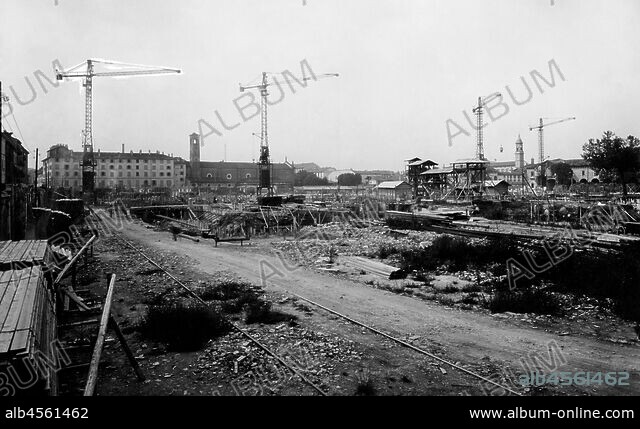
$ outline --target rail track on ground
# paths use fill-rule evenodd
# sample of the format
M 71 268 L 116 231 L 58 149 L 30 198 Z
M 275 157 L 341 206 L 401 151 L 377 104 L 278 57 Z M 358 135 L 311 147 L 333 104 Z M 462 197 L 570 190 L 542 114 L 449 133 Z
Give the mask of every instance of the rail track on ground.
M 452 368 L 457 371 L 464 373 L 478 380 L 488 383 L 505 391 L 513 395 L 522 396 L 522 393 L 490 379 L 448 360 L 429 352 L 401 339 L 388 334 L 380 330 L 320 304 L 303 296 L 289 291 L 285 292 L 316 307 L 330 313 L 347 321 L 354 325 L 364 328 L 376 334 Z M 273 357 L 289 370 L 323 396 L 328 395 L 322 389 L 290 365 L 274 352 L 241 328 L 231 322 L 232 327 Z M 153 260 L 140 249 L 136 247 L 119 233 L 110 228 L 114 235 L 128 246 L 142 255 L 151 264 L 162 271 L 172 279 L 192 297 L 200 303 L 208 306 L 209 304 L 201 298 L 187 286 L 172 274 Z M 99 214 L 92 210 L 92 212 L 102 223 L 102 219 Z
M 260 348 L 266 353 L 276 359 L 283 366 L 322 396 L 327 396 L 326 392 L 294 367 L 287 362 L 280 356 L 256 338 L 233 322 L 229 321 L 230 326 Z M 167 276 L 173 280 L 194 299 L 205 307 L 210 305 L 170 272 L 155 261 L 140 249 L 135 246 L 120 234 L 112 229 L 108 229 L 114 234 L 112 235 L 124 243 L 129 247 L 137 252 L 152 265 L 164 272 Z M 104 223 L 100 215 L 96 212 L 92 210 L 93 215 L 101 222 Z

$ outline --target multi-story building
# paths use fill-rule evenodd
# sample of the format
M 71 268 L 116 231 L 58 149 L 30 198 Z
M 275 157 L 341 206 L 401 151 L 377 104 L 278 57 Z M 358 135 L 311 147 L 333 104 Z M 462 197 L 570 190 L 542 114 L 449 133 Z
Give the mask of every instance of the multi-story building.
M 181 158 L 159 152 L 123 151 L 119 152 L 103 152 L 99 150 L 93 154 L 96 162 L 95 173 L 95 189 L 146 190 L 157 190 L 183 188 L 187 188 L 187 162 Z M 76 191 L 82 190 L 82 171 L 81 162 L 83 158 L 83 152 L 70 150 L 67 145 L 58 144 L 51 147 L 47 152 L 47 156 L 43 161 L 45 183 L 52 188 L 64 187 Z
M 599 172 L 592 168 L 586 160 L 580 158 L 576 159 L 563 159 L 558 158 L 554 159 L 544 161 L 545 169 L 545 175 L 547 179 L 548 186 L 555 185 L 556 178 L 551 169 L 552 164 L 565 163 L 571 167 L 573 173 L 572 182 L 575 183 L 591 183 L 596 184 L 600 182 Z M 539 174 L 540 168 L 540 164 L 535 164 L 531 164 L 527 165 L 526 174 L 529 181 L 532 186 L 536 187 L 536 178 Z
M 26 205 L 29 181 L 28 174 L 28 151 L 23 147 L 22 143 L 8 132 L 0 132 L 0 240 L 19 240 L 25 238 L 26 214 Z

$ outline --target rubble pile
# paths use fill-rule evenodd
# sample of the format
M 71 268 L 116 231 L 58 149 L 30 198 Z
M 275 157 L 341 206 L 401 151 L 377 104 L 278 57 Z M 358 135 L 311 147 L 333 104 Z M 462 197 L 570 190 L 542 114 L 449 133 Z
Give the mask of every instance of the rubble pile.
M 327 388 L 325 379 L 335 373 L 336 364 L 357 361 L 362 358 L 362 353 L 356 351 L 353 342 L 340 337 L 285 324 L 281 324 L 266 330 L 262 327 L 249 327 L 245 328 L 252 336 L 283 358 L 287 363 L 306 376 Z M 242 386 L 241 379 L 250 372 L 254 387 L 261 384 L 260 388 L 275 394 L 281 384 L 291 379 L 293 374 L 264 352 L 255 344 L 239 333 L 235 333 L 223 338 L 212 341 L 189 368 L 196 377 L 215 376 L 220 380 L 229 382 L 237 388 Z M 263 383 L 255 383 L 256 379 Z
M 365 228 L 358 228 L 345 223 L 334 222 L 314 227 L 303 227 L 295 240 L 272 241 L 272 246 L 286 254 L 291 260 L 301 264 L 313 264 L 321 262 L 333 252 L 337 255 L 354 256 L 365 256 L 375 258 L 380 256 L 380 249 L 386 246 L 390 248 L 405 250 L 429 246 L 435 237 L 435 233 L 423 231 L 396 231 L 384 226 L 376 226 Z

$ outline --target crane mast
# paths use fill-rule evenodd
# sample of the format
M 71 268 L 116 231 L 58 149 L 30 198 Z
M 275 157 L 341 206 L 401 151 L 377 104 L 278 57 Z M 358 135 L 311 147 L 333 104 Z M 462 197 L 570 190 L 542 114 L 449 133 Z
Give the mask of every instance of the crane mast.
M 538 125 L 529 127 L 529 131 L 538 130 L 538 137 L 539 159 L 540 169 L 539 176 L 542 183 L 546 182 L 545 181 L 545 168 L 543 164 L 545 160 L 544 151 L 544 128 L 549 126 L 576 119 L 575 117 L 569 117 L 545 123 L 544 120 L 550 118 L 539 118 Z
M 263 190 L 267 190 L 267 197 L 272 197 L 274 193 L 271 181 L 272 166 L 270 159 L 268 137 L 268 114 L 267 109 L 268 105 L 267 101 L 268 93 L 267 72 L 262 72 L 262 84 L 260 85 L 261 101 L 261 138 L 260 155 L 258 163 L 259 175 L 258 195 L 262 194 Z
M 92 60 L 87 60 L 87 73 L 83 85 L 85 89 L 85 127 L 83 131 L 83 158 L 81 163 L 82 173 L 82 182 L 83 192 L 93 192 L 95 185 L 95 170 L 96 164 L 93 152 L 92 116 L 92 100 L 93 78 L 94 68 Z
M 478 104 L 473 110 L 476 116 L 476 131 L 477 135 L 476 150 L 476 159 L 481 160 L 485 160 L 484 145 L 484 141 L 483 130 L 484 126 L 483 119 L 484 109 L 487 103 L 498 97 L 502 97 L 500 93 L 495 93 L 484 98 L 478 96 Z
M 272 164 L 270 158 L 268 135 L 268 87 L 278 82 L 268 82 L 267 72 L 263 72 L 261 83 L 257 85 L 249 86 L 244 86 L 240 85 L 240 93 L 248 89 L 259 89 L 261 97 L 261 133 L 260 154 L 258 162 L 258 173 L 259 183 L 257 188 L 257 192 L 259 199 L 262 195 L 262 191 L 266 189 L 266 197 L 274 197 L 274 187 L 272 181 Z M 312 79 L 316 80 L 328 77 L 338 77 L 338 73 L 330 73 L 312 77 L 303 77 L 302 82 L 307 81 Z
M 94 193 L 95 185 L 95 168 L 96 164 L 94 156 L 94 148 L 92 124 L 93 86 L 93 77 L 122 77 L 127 76 L 150 75 L 174 73 L 180 74 L 182 70 L 170 68 L 140 65 L 93 59 L 89 59 L 84 62 L 65 71 L 56 70 L 56 80 L 62 80 L 65 78 L 82 78 L 85 91 L 85 124 L 82 136 L 83 158 L 81 162 L 82 172 L 82 180 L 83 194 L 95 197 Z M 95 72 L 95 63 L 100 64 L 104 64 L 110 67 L 125 67 L 130 70 Z

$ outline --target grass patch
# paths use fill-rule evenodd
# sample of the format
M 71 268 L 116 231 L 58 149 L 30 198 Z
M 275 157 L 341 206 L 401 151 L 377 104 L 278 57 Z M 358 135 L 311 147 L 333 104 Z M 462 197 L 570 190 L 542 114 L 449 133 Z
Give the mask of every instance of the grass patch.
M 193 351 L 201 349 L 209 340 L 225 335 L 230 329 L 230 324 L 222 314 L 212 308 L 198 304 L 172 304 L 164 305 L 150 306 L 147 314 L 140 327 L 141 333 L 149 338 L 166 344 L 171 351 Z

